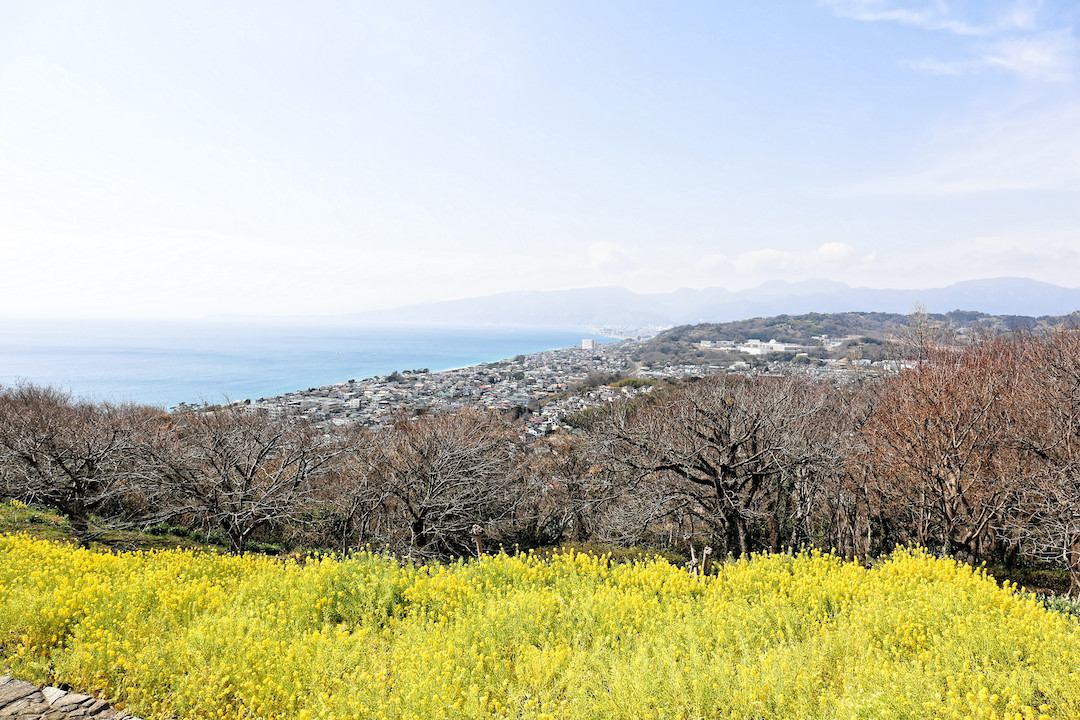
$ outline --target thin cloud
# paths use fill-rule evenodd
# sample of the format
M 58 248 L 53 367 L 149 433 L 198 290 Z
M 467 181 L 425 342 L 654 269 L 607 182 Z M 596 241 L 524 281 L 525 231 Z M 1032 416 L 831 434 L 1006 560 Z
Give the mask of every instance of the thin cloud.
M 1080 271 L 1080 237 L 1073 229 L 1051 230 L 1036 228 L 1008 235 L 986 236 L 958 240 L 942 245 L 935 254 L 932 268 L 925 266 L 919 257 L 908 254 L 895 254 L 886 259 L 879 267 L 884 277 L 920 277 L 924 283 L 933 282 L 944 284 L 966 279 L 1013 276 L 1027 277 L 1068 287 L 1076 287 Z
M 721 253 L 711 253 L 700 258 L 695 265 L 696 271 L 706 271 L 724 267 L 728 264 L 730 260 L 729 256 Z
M 987 67 L 997 67 L 1019 74 L 1030 79 L 1052 81 L 1066 81 L 1071 79 L 1076 50 L 1076 44 L 1070 30 L 1062 30 L 1024 38 L 1015 38 L 999 41 L 980 61 Z
M 816 248 L 804 251 L 790 251 L 767 248 L 742 253 L 734 257 L 730 264 L 733 269 L 741 273 L 761 274 L 766 273 L 796 273 L 802 275 L 812 275 L 844 269 L 853 262 L 858 262 L 855 248 L 847 243 L 837 242 L 827 242 Z
M 828 278 L 854 286 L 911 288 L 943 286 L 964 280 L 994 277 L 1022 276 L 1074 288 L 1080 275 L 1080 235 L 1071 227 L 1053 228 L 1039 227 L 993 236 L 960 237 L 940 244 L 932 253 L 913 253 L 903 247 L 884 249 L 863 254 L 847 243 L 833 242 L 808 250 L 783 250 L 765 248 L 737 255 L 723 268 L 729 271 L 721 284 L 731 289 L 751 287 L 770 279 L 794 281 L 816 278 Z M 702 285 L 717 284 L 717 275 L 702 278 Z
M 996 2 L 982 5 L 988 16 L 980 21 L 970 19 L 953 2 L 907 2 L 892 0 L 824 0 L 824 4 L 838 17 L 865 22 L 890 22 L 923 30 L 982 39 L 968 47 L 965 58 L 954 60 L 931 58 L 902 61 L 902 66 L 919 71 L 942 76 L 972 75 L 990 70 L 1004 70 L 1035 81 L 1063 82 L 1072 79 L 1077 47 L 1071 29 L 1039 31 L 1038 14 L 1042 3 L 1029 1 L 1013 2 L 1002 6 Z
M 1028 79 L 1049 82 L 1066 82 L 1072 79 L 1076 53 L 1076 43 L 1070 30 L 1060 30 L 1028 37 L 1004 39 L 982 48 L 980 57 L 951 62 L 932 59 L 904 62 L 903 66 L 937 75 L 969 75 L 991 70 L 1003 70 L 1020 75 Z
M 631 266 L 632 262 L 623 248 L 613 243 L 607 242 L 594 242 L 589 245 L 586 253 L 588 266 L 595 269 L 601 269 L 626 268 Z
M 931 58 L 917 61 L 904 61 L 901 66 L 931 74 L 945 76 L 956 76 L 970 74 L 979 68 L 970 61 L 945 62 Z
M 963 36 L 983 36 L 1011 30 L 1030 30 L 1036 26 L 1038 10 L 1042 2 L 1023 1 L 1011 3 L 994 13 L 988 22 L 974 22 L 964 17 L 948 3 L 940 0 L 917 2 L 898 2 L 890 0 L 823 0 L 823 4 L 839 17 L 865 22 L 892 22 L 911 27 L 933 31 L 941 31 Z
M 1002 11 L 998 18 L 998 28 L 1004 30 L 1034 30 L 1037 26 L 1037 16 L 1043 0 L 1031 0 L 1027 2 L 1017 2 L 1013 6 Z
M 1040 233 L 1030 233 L 1014 236 L 982 236 L 960 244 L 957 249 L 957 253 L 978 262 L 990 264 L 1003 271 L 1007 268 L 1021 267 L 1025 268 L 1051 267 L 1080 269 L 1080 233 L 1067 233 L 1069 239 L 1059 238 L 1046 238 Z
M 952 128 L 920 153 L 922 159 L 915 168 L 872 180 L 864 180 L 847 190 L 850 195 L 938 196 L 942 197 L 998 191 L 1058 190 L 1075 191 L 1080 189 L 1080 103 L 1073 104 L 1041 113 L 1009 113 L 986 117 Z

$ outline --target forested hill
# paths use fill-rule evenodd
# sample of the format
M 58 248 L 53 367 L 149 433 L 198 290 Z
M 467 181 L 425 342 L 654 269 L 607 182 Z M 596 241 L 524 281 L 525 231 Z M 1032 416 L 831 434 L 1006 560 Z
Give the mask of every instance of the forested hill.
M 822 335 L 831 340 L 845 340 L 878 345 L 907 331 L 914 315 L 880 312 L 845 312 L 841 313 L 815 313 L 761 317 L 722 323 L 705 323 L 675 327 L 658 334 L 635 354 L 635 359 L 655 361 L 661 357 L 669 361 L 681 357 L 692 362 L 701 355 L 696 346 L 703 341 L 725 341 L 744 342 L 753 339 L 810 346 L 822 345 Z M 980 312 L 958 310 L 942 314 L 927 313 L 919 316 L 919 320 L 941 335 L 989 334 L 1019 330 L 1037 331 L 1062 324 L 1080 322 L 1080 311 L 1061 316 L 992 315 Z

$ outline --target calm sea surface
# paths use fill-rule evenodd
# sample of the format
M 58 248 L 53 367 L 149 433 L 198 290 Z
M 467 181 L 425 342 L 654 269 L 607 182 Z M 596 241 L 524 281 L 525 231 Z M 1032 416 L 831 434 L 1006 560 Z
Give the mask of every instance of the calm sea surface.
M 434 371 L 492 361 L 539 351 L 579 345 L 582 338 L 594 338 L 599 342 L 612 340 L 580 329 L 524 327 L 403 327 L 253 322 L 22 322 L 0 320 L 0 386 L 24 381 L 61 387 L 80 397 L 118 402 L 127 401 L 170 407 L 182 402 L 218 401 L 261 397 L 344 381 L 388 374 L 395 370 L 427 368 Z

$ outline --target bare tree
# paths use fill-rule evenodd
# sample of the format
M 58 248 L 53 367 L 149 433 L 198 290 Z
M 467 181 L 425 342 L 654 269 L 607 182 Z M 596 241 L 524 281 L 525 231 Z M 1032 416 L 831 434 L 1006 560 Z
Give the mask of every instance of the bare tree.
M 471 553 L 473 526 L 479 524 L 488 532 L 490 525 L 510 517 L 516 500 L 510 468 L 511 458 L 519 452 L 518 436 L 495 416 L 477 411 L 466 410 L 420 417 L 397 423 L 384 447 L 379 464 L 382 486 L 388 495 L 385 505 L 393 523 L 407 532 L 394 539 L 394 546 L 416 558 L 436 556 L 459 556 Z
M 785 530 L 798 511 L 791 504 L 793 489 L 813 474 L 812 466 L 822 453 L 806 440 L 815 419 L 824 409 L 827 386 L 796 377 L 745 378 L 733 375 L 718 375 L 695 382 L 684 388 L 652 396 L 647 401 L 626 405 L 621 412 L 613 413 L 599 431 L 607 446 L 609 462 L 617 469 L 639 479 L 660 482 L 679 479 L 684 508 L 711 522 L 725 545 L 724 550 L 744 554 L 763 546 L 778 551 L 787 538 Z
M 820 421 L 832 426 L 827 432 L 833 438 L 828 447 L 830 456 L 822 465 L 821 485 L 815 498 L 816 508 L 806 517 L 825 537 L 814 537 L 814 544 L 835 549 L 846 556 L 866 562 L 875 551 L 889 550 L 894 544 L 881 520 L 880 485 L 871 461 L 871 450 L 866 441 L 863 429 L 875 410 L 878 399 L 879 379 L 869 379 L 839 387 L 829 396 L 829 409 L 820 416 Z
M 1025 554 L 1039 560 L 1061 563 L 1070 569 L 1071 581 L 1070 593 L 1080 597 L 1080 328 L 1074 325 L 1055 329 L 1041 336 L 1027 336 L 1022 339 L 1022 352 L 1018 358 L 1022 370 L 1018 379 L 1018 393 L 1025 401 L 1023 421 L 1016 429 L 1017 440 L 1021 447 L 1031 452 L 1037 465 L 1030 483 L 1024 483 L 1020 500 L 1009 515 L 1005 534 L 1023 547 Z
M 1007 529 L 1023 549 L 1025 555 L 1036 560 L 1059 564 L 1067 568 L 1070 573 L 1069 594 L 1080 598 L 1080 467 L 1074 466 L 1070 468 L 1050 468 L 1035 478 L 1035 482 L 1022 489 L 1021 501 L 1016 511 L 1009 518 L 1011 522 Z
M 694 528 L 693 519 L 707 513 L 695 499 L 686 492 L 687 488 L 679 483 L 659 481 L 655 478 L 645 477 L 636 481 L 632 478 L 625 478 L 617 493 L 600 508 L 590 539 L 605 545 L 626 546 L 676 545 L 687 531 L 692 535 Z
M 358 429 L 343 437 L 344 449 L 332 471 L 323 476 L 318 499 L 333 512 L 332 531 L 335 543 L 344 555 L 368 543 L 385 541 L 391 534 L 386 527 L 386 503 L 390 496 L 384 477 L 382 464 L 385 457 L 385 449 L 390 441 L 392 429 L 384 428 L 378 430 Z
M 519 500 L 517 504 L 514 526 L 515 534 L 529 545 L 553 545 L 563 541 L 588 542 L 594 538 L 605 510 L 627 491 L 627 485 L 612 477 L 612 471 L 603 465 L 592 443 L 586 438 L 569 434 L 558 434 L 529 444 L 517 468 Z
M 923 361 L 936 351 L 943 347 L 956 345 L 956 333 L 946 320 L 938 320 L 931 316 L 924 303 L 918 302 L 913 307 L 906 319 L 906 323 L 897 330 L 892 340 L 900 355 L 898 359 L 918 361 Z
M 218 528 L 227 538 L 231 552 L 241 553 L 255 530 L 282 523 L 296 523 L 309 507 L 315 488 L 312 478 L 330 471 L 332 461 L 342 450 L 339 441 L 301 419 L 275 418 L 261 412 L 231 408 L 210 411 L 186 411 L 167 418 L 156 427 L 152 442 L 147 445 L 148 457 L 154 465 L 167 512 L 174 516 L 196 518 L 209 526 Z
M 67 517 L 77 540 L 84 545 L 91 539 L 90 518 L 92 513 L 110 512 L 119 515 L 125 510 L 124 499 L 138 486 L 134 481 L 139 474 L 135 438 L 139 427 L 155 412 L 149 408 L 128 405 L 96 404 L 74 400 L 69 394 L 53 388 L 26 384 L 0 391 L 0 485 L 4 494 L 55 509 Z

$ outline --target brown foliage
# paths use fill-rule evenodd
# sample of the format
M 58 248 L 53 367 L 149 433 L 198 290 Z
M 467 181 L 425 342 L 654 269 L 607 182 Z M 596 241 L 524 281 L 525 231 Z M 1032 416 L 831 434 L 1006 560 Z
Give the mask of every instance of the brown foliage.
M 902 540 L 939 548 L 945 553 L 959 553 L 972 560 L 982 556 L 998 536 L 1005 509 L 1015 503 L 1020 485 L 1031 472 L 1028 455 L 1021 446 L 1018 431 L 1023 425 L 1026 404 L 1020 381 L 1019 346 L 1011 340 L 999 338 L 965 348 L 924 347 L 921 361 L 884 382 L 879 392 L 877 408 L 865 430 L 868 458 L 881 498 L 902 529 Z

